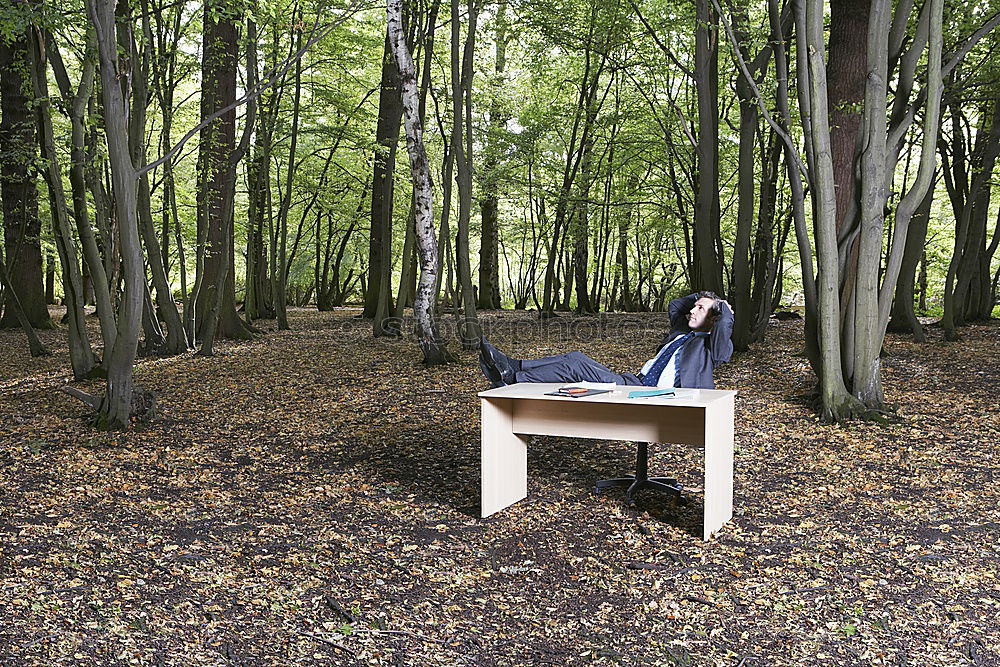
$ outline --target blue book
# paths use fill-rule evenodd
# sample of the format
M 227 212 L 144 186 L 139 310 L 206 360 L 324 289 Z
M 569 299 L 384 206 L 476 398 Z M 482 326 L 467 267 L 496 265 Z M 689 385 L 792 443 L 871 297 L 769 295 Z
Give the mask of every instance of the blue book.
M 638 398 L 661 397 L 659 396 L 671 397 L 675 395 L 675 392 L 673 388 L 668 388 L 664 389 L 630 391 L 628 395 L 629 399 Z

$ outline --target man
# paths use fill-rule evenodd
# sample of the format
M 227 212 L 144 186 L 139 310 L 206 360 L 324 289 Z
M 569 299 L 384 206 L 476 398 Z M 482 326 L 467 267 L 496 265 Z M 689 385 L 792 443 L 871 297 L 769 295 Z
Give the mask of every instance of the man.
M 656 355 L 645 363 L 639 373 L 617 373 L 579 351 L 533 360 L 517 360 L 503 353 L 483 338 L 480 349 L 480 367 L 494 387 L 521 382 L 580 382 L 585 381 L 656 387 L 714 388 L 713 373 L 715 365 L 729 361 L 733 350 L 731 339 L 734 314 L 728 303 L 711 292 L 699 292 L 670 301 L 668 310 L 672 329 L 664 338 Z

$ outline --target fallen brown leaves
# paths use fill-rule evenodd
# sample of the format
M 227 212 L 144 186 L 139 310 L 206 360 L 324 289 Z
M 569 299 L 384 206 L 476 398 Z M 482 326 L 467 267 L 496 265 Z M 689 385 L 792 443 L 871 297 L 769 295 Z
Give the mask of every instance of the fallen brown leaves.
M 997 590 L 1000 491 L 996 478 L 1000 360 L 1000 325 L 969 327 L 962 342 L 946 344 L 935 329 L 927 346 L 890 336 L 884 363 L 888 399 L 898 404 L 901 424 L 822 425 L 798 397 L 811 386 L 798 321 L 771 325 L 767 342 L 718 371 L 719 387 L 738 389 L 736 517 L 712 543 L 696 539 L 702 502 L 695 491 L 688 506 L 674 510 L 654 494 L 641 495 L 637 512 L 624 507 L 620 493 L 593 495 L 594 481 L 631 469 L 633 449 L 626 443 L 537 438 L 529 451 L 529 498 L 487 520 L 478 519 L 478 400 L 474 393 L 484 387 L 472 352 L 446 368 L 422 368 L 414 344 L 370 339 L 351 312 L 294 311 L 291 332 L 273 331 L 257 342 L 220 345 L 216 358 L 185 357 L 142 360 L 136 380 L 159 393 L 162 418 L 144 429 L 110 434 L 91 431 L 80 418 L 81 404 L 58 392 L 69 366 L 62 331 L 40 333 L 56 355 L 32 361 L 19 331 L 0 331 L 0 657 L 5 665 L 149 664 L 154 665 L 516 665 L 565 664 L 762 665 L 993 665 L 1000 659 L 1000 595 Z M 562 318 L 537 327 L 529 314 L 485 314 L 494 342 L 515 356 L 529 357 L 579 348 L 614 368 L 631 371 L 645 360 L 665 323 L 663 315 Z M 677 475 L 688 488 L 701 486 L 697 451 L 667 445 L 655 447 L 651 470 Z

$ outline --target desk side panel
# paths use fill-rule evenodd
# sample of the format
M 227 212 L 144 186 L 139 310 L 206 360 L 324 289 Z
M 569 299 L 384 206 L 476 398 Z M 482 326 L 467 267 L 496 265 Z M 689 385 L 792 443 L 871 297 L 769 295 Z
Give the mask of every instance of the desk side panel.
M 705 460 L 704 525 L 703 539 L 707 540 L 733 517 L 734 434 L 734 417 L 735 401 L 733 396 L 713 403 L 705 415 L 706 425 L 706 439 L 704 451 Z
M 509 399 L 481 398 L 481 516 L 486 517 L 526 497 L 527 493 L 527 437 L 516 434 L 512 428 L 512 419 L 515 401 Z
M 514 400 L 512 429 L 516 433 L 528 435 L 543 435 L 615 440 L 675 443 L 699 446 L 705 443 L 705 408 L 669 406 L 654 404 L 633 404 L 530 400 Z

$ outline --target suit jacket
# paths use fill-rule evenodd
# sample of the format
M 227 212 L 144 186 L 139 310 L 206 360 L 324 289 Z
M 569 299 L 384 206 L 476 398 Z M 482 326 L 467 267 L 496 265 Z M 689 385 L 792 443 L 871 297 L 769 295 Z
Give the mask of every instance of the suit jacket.
M 677 386 L 681 387 L 714 389 L 713 372 L 715 365 L 729 361 L 733 351 L 731 337 L 733 328 L 734 314 L 727 304 L 720 303 L 721 312 L 709 336 L 696 336 L 685 344 L 680 359 L 680 365 L 677 372 Z M 699 298 L 697 292 L 671 301 L 668 308 L 671 325 L 671 330 L 663 339 L 658 350 L 675 337 L 692 331 L 687 322 L 687 316 Z

